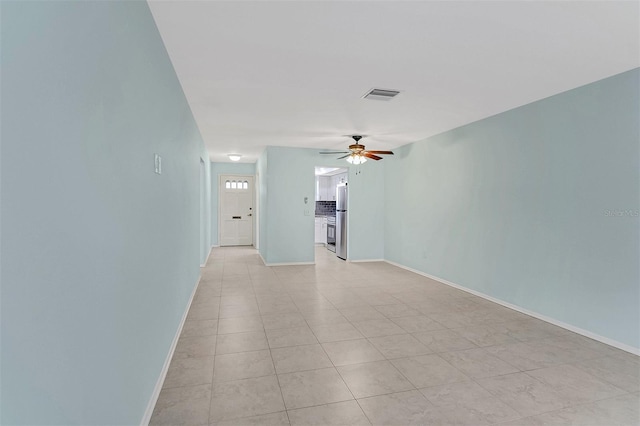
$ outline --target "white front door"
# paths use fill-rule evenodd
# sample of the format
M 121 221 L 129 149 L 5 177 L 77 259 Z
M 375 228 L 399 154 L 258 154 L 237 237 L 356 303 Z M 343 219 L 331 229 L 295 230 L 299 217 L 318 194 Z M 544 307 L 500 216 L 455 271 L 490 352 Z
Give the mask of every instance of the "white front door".
M 220 246 L 252 245 L 253 239 L 253 176 L 221 175 L 219 185 L 220 225 Z

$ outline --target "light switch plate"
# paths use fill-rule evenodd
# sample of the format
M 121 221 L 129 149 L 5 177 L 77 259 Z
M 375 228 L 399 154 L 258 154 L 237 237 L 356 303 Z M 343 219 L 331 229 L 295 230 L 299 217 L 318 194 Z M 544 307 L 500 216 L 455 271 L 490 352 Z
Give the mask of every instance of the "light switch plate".
M 154 160 L 155 166 L 155 173 L 160 174 L 162 173 L 162 158 L 160 155 L 156 154 L 155 155 L 155 162 Z

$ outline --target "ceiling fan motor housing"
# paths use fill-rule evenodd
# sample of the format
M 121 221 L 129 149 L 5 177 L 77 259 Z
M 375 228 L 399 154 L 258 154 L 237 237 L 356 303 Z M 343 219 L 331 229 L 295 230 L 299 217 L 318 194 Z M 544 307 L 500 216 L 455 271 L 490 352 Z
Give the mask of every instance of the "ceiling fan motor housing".
M 358 154 L 365 150 L 365 146 L 360 144 L 359 145 L 359 140 L 363 138 L 363 136 L 359 135 L 352 135 L 352 140 L 353 138 L 356 143 L 355 144 L 349 145 L 349 150 L 354 154 Z
M 365 147 L 364 145 L 358 144 L 351 144 L 353 145 L 349 145 L 349 150 L 353 152 L 354 153 L 359 153 L 363 151 L 364 151 Z

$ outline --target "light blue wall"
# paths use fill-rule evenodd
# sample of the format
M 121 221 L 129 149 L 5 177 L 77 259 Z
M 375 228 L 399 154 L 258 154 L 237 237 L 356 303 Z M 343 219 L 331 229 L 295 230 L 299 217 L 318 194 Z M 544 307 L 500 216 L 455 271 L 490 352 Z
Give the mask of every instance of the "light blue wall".
M 208 159 L 198 131 L 146 2 L 2 2 L 1 265 L 1 424 L 140 424 L 199 273 L 199 158 Z M 163 174 L 154 174 L 154 152 L 163 156 Z
M 237 175 L 255 175 L 256 166 L 255 163 L 227 163 L 211 162 L 211 231 L 211 243 L 214 247 L 219 245 L 218 234 L 219 192 L 219 176 L 224 174 Z
M 265 239 L 261 239 L 262 256 L 267 263 L 285 263 L 314 262 L 314 232 L 315 186 L 313 150 L 276 147 L 268 147 L 266 151 L 267 157 L 267 176 L 266 180 L 268 195 L 266 199 L 267 204 L 261 206 L 261 214 L 266 215 L 267 234 Z M 307 216 L 303 215 L 305 209 L 309 209 L 311 213 Z M 308 203 L 303 203 L 306 196 Z
M 348 250 L 349 260 L 355 261 L 362 260 L 379 260 L 384 259 L 384 231 L 385 169 L 387 165 L 396 161 L 395 157 L 385 156 L 384 160 L 375 161 L 371 160 L 362 165 L 352 167 L 349 177 L 349 205 Z
M 260 176 L 261 198 L 260 215 L 261 221 L 260 252 L 267 263 L 288 263 L 315 262 L 314 245 L 315 178 L 314 173 L 315 166 L 349 167 L 346 161 L 320 155 L 318 149 L 310 149 L 275 147 L 269 147 L 258 162 L 258 172 Z M 362 259 L 381 259 L 384 252 L 382 226 L 384 166 L 382 162 L 369 161 L 358 168 L 363 173 L 355 174 L 356 166 L 351 166 L 349 170 L 349 236 L 348 257 L 355 260 Z M 306 208 L 310 211 L 308 217 L 304 213 Z M 370 230 L 380 229 L 379 233 Z M 306 196 L 308 203 L 303 203 Z
M 212 243 L 211 237 L 212 231 L 211 227 L 212 207 L 211 169 L 210 163 L 204 152 L 203 152 L 200 159 L 200 166 L 201 170 L 200 181 L 200 201 L 201 205 L 200 228 L 201 232 L 200 239 L 201 239 L 200 254 L 199 260 L 201 266 L 205 265 L 209 255 Z
M 256 211 L 259 225 L 257 231 L 259 237 L 257 243 L 259 252 L 263 259 L 266 259 L 267 255 L 266 242 L 268 239 L 268 221 L 267 223 L 268 188 L 267 179 L 268 175 L 267 171 L 268 161 L 267 150 L 264 150 L 256 163 L 256 188 L 258 195 L 258 205 Z
M 638 69 L 557 95 L 401 148 L 396 152 L 398 161 L 386 163 L 385 255 L 387 259 L 447 280 L 560 321 L 636 348 L 640 347 L 639 210 L 639 73 Z M 608 215 L 613 210 L 632 212 L 621 217 Z

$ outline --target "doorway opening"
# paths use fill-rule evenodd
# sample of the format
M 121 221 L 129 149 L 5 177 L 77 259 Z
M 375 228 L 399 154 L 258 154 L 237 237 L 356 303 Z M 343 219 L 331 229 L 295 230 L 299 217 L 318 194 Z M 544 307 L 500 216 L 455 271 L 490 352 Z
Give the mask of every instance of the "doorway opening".
M 343 168 L 320 166 L 315 166 L 315 224 L 314 243 L 317 262 L 318 258 L 318 249 L 323 248 L 330 252 L 331 255 L 336 252 L 336 247 L 338 236 L 337 231 L 336 216 L 338 197 L 338 185 L 345 184 L 348 182 L 348 175 L 349 169 Z M 323 255 L 326 253 L 320 251 Z

